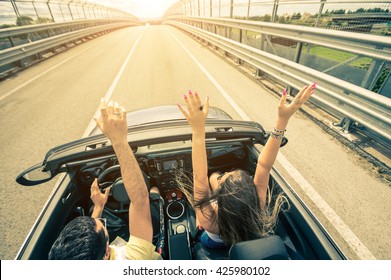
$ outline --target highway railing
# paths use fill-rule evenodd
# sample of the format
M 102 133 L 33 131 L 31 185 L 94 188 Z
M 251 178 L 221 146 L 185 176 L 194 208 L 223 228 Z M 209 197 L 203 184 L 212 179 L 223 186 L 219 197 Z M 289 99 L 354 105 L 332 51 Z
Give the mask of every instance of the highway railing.
M 175 20 L 191 25 L 201 27 L 207 24 L 229 28 L 235 28 L 240 30 L 249 31 L 264 35 L 269 35 L 291 40 L 302 43 L 309 43 L 319 46 L 323 46 L 364 56 L 382 60 L 391 61 L 391 38 L 380 36 L 349 32 L 343 32 L 335 30 L 327 30 L 296 25 L 280 24 L 255 21 L 219 18 L 199 17 L 176 17 Z
M 77 41 L 124 27 L 138 25 L 138 21 L 131 19 L 99 19 L 97 20 L 84 20 L 61 23 L 54 23 L 25 26 L 0 29 L 0 76 L 4 76 L 22 67 L 24 67 L 40 59 L 49 53 L 56 53 L 57 50 Z
M 387 0 L 278 0 L 180 0 L 173 4 L 165 13 L 165 17 L 174 15 L 222 18 L 230 18 L 255 20 L 267 22 L 300 25 L 330 29 L 341 30 L 356 32 L 358 31 L 378 35 L 383 35 L 390 34 L 391 30 L 387 25 L 390 19 L 391 1 Z
M 352 33 L 333 30 L 325 30 L 309 27 L 228 19 L 189 17 L 179 16 L 168 18 L 165 22 L 193 35 L 210 44 L 215 46 L 268 75 L 280 83 L 298 89 L 314 81 L 318 81 L 317 94 L 310 98 L 314 104 L 335 116 L 341 119 L 348 119 L 354 123 L 363 130 L 386 143 L 391 143 L 391 99 L 359 86 L 317 70 L 297 63 L 304 43 L 309 43 L 344 51 L 371 58 L 375 61 L 381 61 L 387 63 L 391 60 L 391 38 L 373 35 Z M 296 41 L 296 56 L 293 61 L 262 50 L 262 44 L 274 36 Z M 247 31 L 259 33 L 261 37 L 261 49 L 246 45 L 242 43 L 242 34 Z M 239 38 L 235 40 L 216 34 L 219 27 L 224 27 L 229 34 L 233 29 L 238 30 Z
M 12 41 L 15 38 L 21 37 L 28 38 L 30 34 L 38 34 L 43 31 L 48 37 L 51 34 L 55 34 L 68 32 L 73 30 L 77 30 L 101 25 L 108 24 L 123 22 L 123 20 L 115 19 L 98 19 L 96 20 L 80 20 L 68 22 L 56 23 L 49 23 L 33 25 L 29 25 L 17 27 L 13 27 L 4 29 L 0 29 L 0 39 L 9 39 L 11 45 L 13 46 L 16 44 Z M 32 37 L 30 40 L 34 40 Z
M 83 0 L 0 0 L 0 28 L 12 27 L 14 25 L 29 25 L 52 22 L 58 23 L 86 19 L 99 19 L 108 18 L 112 19 L 117 18 L 135 18 L 134 16 L 124 11 L 107 6 L 110 5 L 110 1 L 102 2 L 106 5 L 100 5 L 96 3 Z

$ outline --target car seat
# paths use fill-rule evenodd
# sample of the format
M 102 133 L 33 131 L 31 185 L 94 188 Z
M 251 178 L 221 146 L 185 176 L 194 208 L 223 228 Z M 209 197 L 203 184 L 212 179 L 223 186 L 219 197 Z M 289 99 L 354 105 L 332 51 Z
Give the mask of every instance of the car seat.
M 229 251 L 229 258 L 233 260 L 286 260 L 290 259 L 285 245 L 281 238 L 277 235 L 272 235 L 267 237 L 246 241 L 244 241 L 234 244 Z
M 239 242 L 235 244 L 229 249 L 210 249 L 202 247 L 201 243 L 196 243 L 194 247 L 195 258 L 199 260 L 271 260 L 289 260 L 290 258 L 285 245 L 281 238 L 277 235 L 272 235 L 267 237 L 246 241 Z

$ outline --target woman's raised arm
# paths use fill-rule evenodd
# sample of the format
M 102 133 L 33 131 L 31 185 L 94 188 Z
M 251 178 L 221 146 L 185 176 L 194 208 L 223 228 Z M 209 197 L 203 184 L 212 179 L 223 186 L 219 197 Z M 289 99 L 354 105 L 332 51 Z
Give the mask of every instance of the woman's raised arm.
M 260 198 L 261 207 L 265 207 L 270 171 L 275 162 L 281 143 L 282 139 L 290 118 L 310 97 L 313 94 L 316 87 L 316 81 L 314 84 L 303 87 L 290 104 L 286 104 L 287 93 L 284 91 L 281 97 L 278 108 L 278 115 L 276 123 L 266 144 L 259 156 L 256 170 L 254 178 L 254 183 L 257 188 L 258 194 Z
M 192 129 L 192 159 L 193 173 L 194 195 L 194 200 L 196 203 L 203 200 L 211 195 L 208 179 L 208 171 L 206 150 L 205 137 L 205 122 L 208 114 L 209 106 L 209 100 L 207 97 L 203 106 L 197 92 L 193 93 L 190 89 L 188 95 L 184 95 L 184 99 L 186 106 L 186 110 L 178 103 L 178 108 L 186 118 Z M 203 228 L 212 232 L 216 232 L 216 224 L 210 219 L 210 215 L 207 213 L 213 213 L 213 208 L 211 204 L 203 206 L 202 210 L 198 207 L 195 209 L 197 218 L 200 224 Z

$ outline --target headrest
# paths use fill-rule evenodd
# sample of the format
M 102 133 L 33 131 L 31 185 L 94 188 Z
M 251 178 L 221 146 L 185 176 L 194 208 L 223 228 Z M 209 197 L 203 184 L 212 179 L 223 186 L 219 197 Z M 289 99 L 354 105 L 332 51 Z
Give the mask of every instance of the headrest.
M 270 236 L 253 240 L 240 242 L 233 245 L 229 251 L 229 255 L 230 259 L 237 260 L 288 260 L 289 256 L 284 243 L 280 237 L 276 235 L 272 235 Z
M 227 249 L 211 249 L 202 247 L 201 243 L 197 242 L 194 247 L 194 249 L 195 255 L 197 260 L 229 260 L 228 251 Z

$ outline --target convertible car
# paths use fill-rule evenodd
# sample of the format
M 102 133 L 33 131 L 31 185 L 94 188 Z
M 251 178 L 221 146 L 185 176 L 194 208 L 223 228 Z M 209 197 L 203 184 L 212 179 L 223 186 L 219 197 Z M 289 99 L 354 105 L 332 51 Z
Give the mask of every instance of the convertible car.
M 177 179 L 178 174 L 192 174 L 191 148 L 191 128 L 175 106 L 160 106 L 127 113 L 128 129 L 128 141 L 134 152 L 140 167 L 150 184 L 158 187 L 164 200 L 164 229 L 160 251 L 164 259 L 173 260 L 182 260 L 215 259 L 219 260 L 240 259 L 256 260 L 261 259 L 303 259 L 307 260 L 346 259 L 346 257 L 321 224 L 277 170 L 272 170 L 269 184 L 274 193 L 283 193 L 290 202 L 289 210 L 281 211 L 274 234 L 267 237 L 237 243 L 227 250 L 215 250 L 203 248 L 197 238 L 200 230 L 195 223 L 195 214 L 186 197 L 178 188 Z M 112 240 L 118 235 L 127 236 L 126 217 L 130 202 L 123 185 L 118 164 L 109 139 L 96 128 L 91 131 L 90 136 L 59 146 L 48 151 L 42 163 L 36 165 L 21 173 L 16 179 L 19 184 L 26 186 L 33 186 L 50 180 L 58 176 L 58 181 L 51 195 L 17 255 L 16 259 L 47 259 L 49 250 L 60 232 L 69 221 L 80 215 L 89 215 L 92 204 L 90 197 L 90 185 L 97 176 L 100 188 L 111 187 L 109 199 L 104 212 L 108 215 L 107 226 Z M 225 112 L 217 108 L 210 108 L 206 126 L 207 152 L 209 171 L 214 172 L 218 171 L 223 172 L 238 168 L 246 170 L 254 175 L 258 156 L 269 135 L 257 122 L 234 120 Z M 282 146 L 287 143 L 287 139 L 283 139 Z

